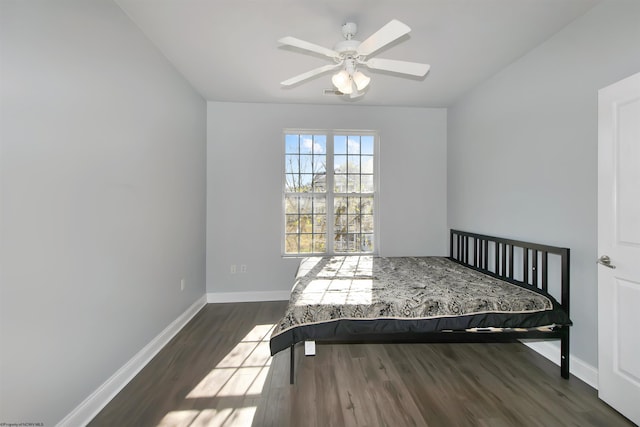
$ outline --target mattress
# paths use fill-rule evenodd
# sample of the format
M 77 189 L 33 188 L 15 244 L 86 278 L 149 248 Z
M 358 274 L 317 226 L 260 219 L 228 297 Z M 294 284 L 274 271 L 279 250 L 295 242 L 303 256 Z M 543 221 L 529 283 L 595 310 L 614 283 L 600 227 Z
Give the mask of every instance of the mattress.
M 302 260 L 296 276 L 288 307 L 282 319 L 275 327 L 270 342 L 272 355 L 298 342 L 306 340 L 341 340 L 360 335 L 369 338 L 448 331 L 462 331 L 515 330 L 543 328 L 572 324 L 567 315 L 551 295 L 501 280 L 461 265 L 445 257 L 385 257 L 363 256 L 335 256 L 331 257 L 310 257 Z

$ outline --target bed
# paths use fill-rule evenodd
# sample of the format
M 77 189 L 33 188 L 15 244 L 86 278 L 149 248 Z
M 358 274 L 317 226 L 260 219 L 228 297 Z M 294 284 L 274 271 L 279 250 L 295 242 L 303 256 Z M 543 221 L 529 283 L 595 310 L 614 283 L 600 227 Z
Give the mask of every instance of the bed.
M 361 255 L 310 257 L 301 260 L 286 312 L 273 331 L 270 341 L 271 355 L 290 348 L 290 383 L 294 383 L 294 345 L 304 341 L 361 343 L 418 342 L 496 342 L 520 339 L 559 339 L 561 343 L 560 369 L 562 378 L 569 378 L 569 328 L 572 324 L 569 315 L 569 249 L 489 236 L 457 230 L 450 230 L 450 257 L 382 257 Z

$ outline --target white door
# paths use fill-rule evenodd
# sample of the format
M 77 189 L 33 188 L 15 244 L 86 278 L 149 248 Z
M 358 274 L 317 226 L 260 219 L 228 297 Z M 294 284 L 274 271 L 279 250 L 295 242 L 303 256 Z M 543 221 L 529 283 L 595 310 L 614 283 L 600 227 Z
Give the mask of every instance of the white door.
M 598 321 L 599 397 L 635 423 L 640 425 L 640 73 L 599 90 L 598 188 Z

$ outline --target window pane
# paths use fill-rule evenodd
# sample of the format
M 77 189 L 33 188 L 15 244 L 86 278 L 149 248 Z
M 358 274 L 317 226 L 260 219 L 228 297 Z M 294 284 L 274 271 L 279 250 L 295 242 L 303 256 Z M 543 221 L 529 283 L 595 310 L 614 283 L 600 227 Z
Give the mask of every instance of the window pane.
M 319 215 L 314 215 L 313 232 L 316 233 L 326 233 L 326 216 L 325 214 L 321 214 Z
M 360 157 L 358 156 L 349 156 L 348 159 L 348 173 L 353 174 L 360 173 Z
M 298 153 L 299 151 L 298 139 L 298 135 L 287 134 L 286 136 L 285 134 L 285 153 Z
M 335 156 L 334 157 L 334 172 L 343 174 L 347 172 L 347 156 L 345 155 L 337 155 Z
M 314 214 L 325 214 L 326 212 L 326 201 L 325 199 L 320 197 L 316 197 L 314 200 L 313 210 Z
M 359 214 L 354 216 L 350 216 L 348 220 L 348 232 L 351 233 L 360 233 L 360 218 Z
M 299 232 L 304 233 L 310 233 L 313 231 L 312 226 L 312 216 L 310 215 L 301 215 L 299 218 Z
M 296 155 L 286 155 L 285 158 L 285 172 L 288 173 L 298 173 L 299 171 L 299 157 Z
M 362 197 L 360 203 L 360 213 L 363 214 L 373 214 L 373 197 Z
M 346 136 L 342 135 L 337 135 L 335 136 L 334 137 L 334 154 L 347 154 L 347 141 Z
M 337 236 L 334 242 L 334 246 L 337 252 L 360 252 L 360 235 L 356 234 L 346 234 L 348 235 Z
M 326 174 L 314 174 L 313 177 L 313 183 L 312 181 L 313 188 L 313 192 L 319 193 L 323 193 L 326 192 Z
M 311 234 L 300 234 L 300 242 L 299 253 L 311 253 L 313 248 L 313 235 Z
M 334 230 L 336 234 L 337 235 L 341 233 L 346 233 L 347 231 L 347 222 L 348 218 L 347 214 L 342 213 L 344 214 L 336 214 L 334 224 Z
M 326 136 L 324 135 L 314 135 L 314 146 L 313 150 L 314 154 L 326 154 Z
M 347 148 L 348 154 L 360 154 L 360 137 L 358 136 L 349 136 L 348 139 L 348 143 Z
M 285 238 L 285 253 L 297 253 L 299 252 L 298 241 L 298 235 L 296 234 L 287 234 Z
M 326 252 L 326 238 L 324 234 L 314 234 L 313 237 L 313 252 L 320 253 Z
M 366 135 L 361 137 L 361 154 L 373 155 L 374 153 L 374 137 L 370 135 Z
M 306 196 L 302 196 L 304 197 L 300 197 L 299 206 L 299 212 L 302 214 L 310 214 L 312 213 L 313 203 L 312 197 Z
M 326 173 L 326 156 L 324 155 L 315 155 L 313 159 L 313 172 L 316 173 Z
M 366 193 L 373 193 L 374 191 L 373 179 L 373 175 L 361 175 L 361 192 Z
M 305 154 L 310 154 L 312 153 L 313 145 L 313 137 L 310 135 L 300 135 L 300 153 Z
M 352 236 L 352 243 L 350 247 L 350 251 L 356 252 L 360 252 L 362 250 L 361 247 L 361 236 L 358 234 L 356 234 Z
M 285 198 L 285 213 L 288 214 L 297 214 L 299 206 L 298 199 L 299 201 L 298 196 L 293 196 L 287 195 Z
M 362 156 L 361 159 L 361 172 L 364 173 L 373 174 L 374 171 L 374 167 L 373 156 Z
M 336 197 L 334 200 L 334 229 L 335 239 L 338 239 L 341 235 L 346 235 L 347 231 L 348 216 L 346 212 L 347 210 L 347 197 Z
M 373 215 L 362 215 L 361 218 L 361 227 L 363 228 L 360 230 L 364 233 L 373 233 L 374 229 Z
M 296 213 L 295 215 L 287 214 L 286 217 L 286 233 L 296 233 L 299 231 L 298 226 L 298 216 Z
M 311 192 L 312 190 L 312 179 L 313 175 L 311 174 L 301 174 L 300 173 L 299 180 L 300 178 L 298 191 L 301 192 Z
M 335 175 L 334 178 L 334 192 L 339 193 L 343 193 L 347 192 L 347 187 L 346 183 L 347 177 L 346 175 Z
M 336 234 L 334 241 L 334 250 L 337 252 L 346 252 L 348 249 L 348 236 L 345 232 L 345 234 Z
M 299 175 L 295 174 L 286 174 L 285 179 L 286 183 L 285 184 L 285 191 L 288 192 L 297 192 L 300 186 L 299 177 Z
M 351 193 L 355 192 L 357 193 L 361 192 L 360 187 L 360 175 L 348 175 L 347 180 L 347 193 Z
M 375 250 L 374 245 L 373 234 L 363 234 L 361 237 L 361 251 L 364 252 L 372 252 Z
M 360 197 L 349 197 L 348 200 L 348 207 L 347 212 L 350 214 L 359 214 L 360 212 Z
M 299 156 L 300 160 L 300 172 L 305 173 L 312 173 L 313 171 L 313 161 L 312 163 L 313 156 L 311 155 L 301 155 Z

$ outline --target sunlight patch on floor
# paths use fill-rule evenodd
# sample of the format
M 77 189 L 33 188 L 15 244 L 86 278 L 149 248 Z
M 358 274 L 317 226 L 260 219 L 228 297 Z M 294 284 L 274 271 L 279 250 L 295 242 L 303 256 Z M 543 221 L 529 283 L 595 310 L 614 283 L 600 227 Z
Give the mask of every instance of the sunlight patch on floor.
M 173 426 L 251 426 L 257 407 L 257 401 L 261 394 L 268 376 L 271 360 L 269 344 L 269 340 L 275 324 L 264 324 L 255 326 L 186 396 L 185 404 L 195 408 L 202 404 L 210 406 L 201 410 L 193 409 L 172 411 L 167 414 L 158 425 L 164 427 Z
M 194 420 L 201 412 L 197 410 L 181 410 L 179 411 L 171 411 L 162 419 L 158 425 L 158 427 L 168 427 L 187 426 L 191 425 Z

